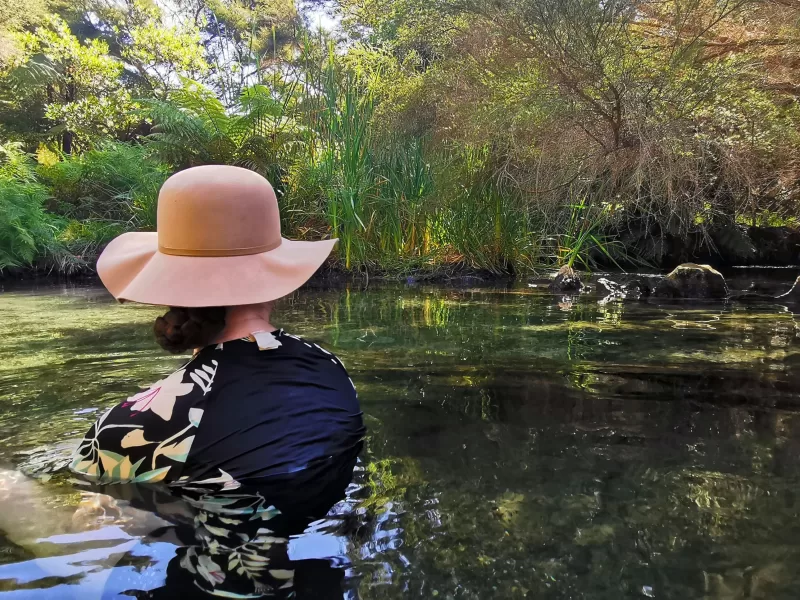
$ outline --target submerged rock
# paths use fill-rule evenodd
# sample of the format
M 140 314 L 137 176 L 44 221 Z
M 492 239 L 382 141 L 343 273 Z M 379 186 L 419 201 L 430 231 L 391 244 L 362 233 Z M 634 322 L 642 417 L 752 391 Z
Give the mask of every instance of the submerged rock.
M 746 290 L 731 293 L 729 297 L 730 301 L 748 304 L 758 304 L 768 302 L 774 302 L 776 299 L 775 290 L 761 282 L 753 282 Z
M 609 294 L 617 296 L 624 296 L 624 289 L 622 285 L 618 283 L 603 277 L 602 277 L 597 280 L 598 284 L 602 285 Z
M 608 295 L 604 298 L 602 302 L 608 302 L 618 300 L 624 300 L 635 301 L 645 299 L 651 295 L 652 288 L 646 277 L 635 277 L 622 284 L 603 278 L 598 279 L 598 284 L 602 285 L 607 291 Z
M 750 227 L 747 233 L 755 248 L 755 256 L 751 264 L 790 266 L 800 263 L 800 230 L 789 227 Z
M 560 293 L 579 293 L 584 287 L 579 275 L 570 267 L 564 264 L 558 272 L 553 280 L 550 284 L 550 288 L 553 292 Z
M 719 298 L 728 298 L 728 289 L 724 277 L 717 271 L 708 265 L 701 265 L 693 263 L 685 263 L 676 268 L 656 285 L 652 295 L 658 298 L 694 298 L 698 299 Z

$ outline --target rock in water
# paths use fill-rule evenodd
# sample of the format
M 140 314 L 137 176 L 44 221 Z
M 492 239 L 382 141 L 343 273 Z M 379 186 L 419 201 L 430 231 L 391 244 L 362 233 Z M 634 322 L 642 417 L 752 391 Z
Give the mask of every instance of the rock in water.
M 579 276 L 571 267 L 564 265 L 560 269 L 551 283 L 550 288 L 553 292 L 560 293 L 579 293 L 583 287 L 583 285 Z
M 724 277 L 717 271 L 710 266 L 691 263 L 685 263 L 676 268 L 656 285 L 652 295 L 658 298 L 694 298 L 698 299 L 719 298 L 727 298 L 728 290 Z
M 625 299 L 630 300 L 636 300 L 645 299 L 651 295 L 652 289 L 647 279 L 642 277 L 643 278 L 636 278 L 626 283 L 624 286 Z
M 788 292 L 777 297 L 777 299 L 790 302 L 800 302 L 800 277 L 798 277 L 792 287 Z

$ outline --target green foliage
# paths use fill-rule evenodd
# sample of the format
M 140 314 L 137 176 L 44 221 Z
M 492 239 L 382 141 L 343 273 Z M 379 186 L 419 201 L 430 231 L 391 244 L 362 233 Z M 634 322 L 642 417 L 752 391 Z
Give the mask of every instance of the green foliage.
M 145 103 L 146 113 L 154 125 L 148 146 L 159 159 L 178 169 L 205 164 L 228 164 L 246 167 L 261 173 L 279 187 L 283 176 L 283 166 L 301 141 L 298 126 L 289 110 L 289 98 L 282 100 L 274 96 L 272 90 L 262 85 L 251 86 L 243 91 L 234 110 L 228 112 L 212 91 L 195 82 L 185 79 L 182 88 L 170 92 L 168 101 L 152 100 Z
M 476 267 L 500 273 L 523 271 L 537 265 L 540 240 L 520 189 L 511 181 L 504 178 L 502 168 L 488 146 L 478 147 L 468 146 L 445 155 L 439 179 L 440 186 L 451 194 L 444 197 L 446 201 L 440 211 L 441 219 L 434 224 L 435 236 L 457 253 L 457 257 Z
M 388 114 L 406 130 L 426 132 L 441 144 L 455 143 L 464 147 L 491 147 L 508 174 L 528 198 L 548 235 L 563 235 L 564 208 L 573 201 L 562 194 L 574 181 L 595 182 L 612 198 L 630 215 L 647 214 L 664 231 L 681 236 L 751 212 L 751 223 L 759 212 L 781 206 L 787 216 L 797 212 L 796 195 L 790 191 L 797 169 L 791 153 L 798 145 L 798 105 L 791 91 L 794 69 L 789 48 L 795 45 L 798 11 L 751 3 L 632 3 L 627 0 L 594 3 L 583 0 L 501 0 L 496 2 L 433 0 L 345 0 L 344 5 L 355 36 L 364 25 L 385 56 L 381 60 L 357 47 L 347 54 L 376 76 L 378 114 Z M 386 53 L 395 59 L 392 67 L 373 68 L 376 63 L 386 65 Z M 758 41 L 768 29 L 776 35 Z M 750 23 L 763 23 L 756 31 Z
M 119 223 L 99 220 L 87 220 L 81 221 L 69 220 L 59 232 L 57 238 L 64 246 L 72 257 L 79 261 L 91 262 L 108 242 L 125 231 L 125 227 Z
M 48 198 L 48 190 L 36 181 L 33 162 L 20 148 L 18 143 L 0 146 L 0 271 L 11 268 L 27 267 L 33 265 L 37 260 L 49 257 L 56 258 L 62 254 L 60 246 L 55 237 L 58 220 L 44 210 L 44 205 Z
M 42 22 L 47 19 L 49 4 L 46 0 L 1 0 L 0 5 L 0 69 L 13 62 L 20 51 L 19 45 L 15 39 L 14 33 L 23 29 Z
M 30 266 L 38 258 L 45 254 L 54 247 L 55 227 L 51 218 L 44 210 L 44 203 L 48 195 L 46 189 L 41 185 L 19 181 L 0 179 L 0 271 L 14 267 Z
M 153 89 L 161 91 L 172 88 L 171 78 L 177 75 L 190 76 L 206 72 L 208 68 L 202 53 L 202 47 L 199 32 L 195 30 L 183 31 L 176 27 L 165 26 L 158 22 L 150 21 L 129 29 L 130 44 L 122 49 L 122 57 L 135 66 Z
M 430 223 L 435 217 L 435 208 L 432 195 L 435 189 L 435 176 L 432 165 L 428 161 L 424 141 L 413 138 L 398 138 L 388 142 L 376 151 L 376 167 L 380 189 L 377 225 L 380 231 L 378 242 L 382 252 L 395 255 L 427 257 L 432 249 Z
M 93 40 L 83 43 L 71 33 L 66 23 L 54 17 L 46 27 L 38 27 L 34 33 L 23 33 L 19 36 L 24 52 L 19 64 L 25 69 L 28 63 L 38 60 L 48 67 L 42 86 L 31 89 L 31 97 L 19 100 L 44 102 L 44 116 L 52 125 L 49 135 L 61 135 L 63 150 L 69 152 L 81 147 L 87 147 L 95 140 L 126 131 L 135 121 L 131 111 L 133 104 L 129 93 L 122 85 L 120 79 L 123 69 L 123 64 L 109 55 L 109 45 L 101 40 Z
M 592 253 L 594 251 L 619 267 L 612 254 L 616 245 L 614 241 L 610 241 L 601 232 L 608 219 L 608 207 L 599 208 L 592 205 L 586 197 L 582 195 L 575 203 L 570 205 L 569 220 L 565 233 L 558 237 L 558 263 L 573 268 L 577 262 L 587 270 L 591 270 L 594 265 Z
M 12 142 L 2 146 L 0 144 L 0 180 L 15 180 L 24 183 L 35 183 L 34 161 L 23 151 L 22 144 Z
M 132 228 L 154 229 L 155 225 L 155 209 L 158 190 L 168 174 L 164 166 L 150 158 L 150 152 L 146 147 L 117 143 L 110 143 L 79 156 L 64 156 L 62 160 L 50 166 L 39 166 L 38 173 L 41 182 L 51 190 L 59 213 L 72 219 L 110 221 Z
M 129 112 L 133 106 L 129 91 L 125 89 L 120 80 L 123 70 L 122 63 L 110 56 L 108 44 L 100 39 L 83 42 L 73 35 L 64 21 L 54 16 L 46 25 L 37 27 L 34 32 L 22 32 L 15 35 L 22 51 L 15 58 L 5 78 L 0 79 L 0 100 L 5 105 L 7 113 L 0 121 L 13 131 L 29 135 L 32 129 L 46 138 L 59 140 L 64 152 L 87 148 L 96 140 L 122 134 L 131 128 L 136 118 Z
M 339 264 L 349 270 L 399 271 L 465 264 L 497 273 L 521 273 L 544 265 L 593 267 L 595 263 L 634 262 L 638 251 L 656 259 L 663 255 L 664 239 L 699 236 L 732 256 L 748 252 L 748 241 L 714 234 L 731 223 L 794 224 L 800 199 L 796 155 L 800 147 L 800 108 L 794 95 L 800 9 L 771 3 L 631 2 L 627 0 L 500 0 L 489 3 L 476 0 L 342 0 L 339 4 L 347 44 L 322 33 L 312 35 L 293 0 L 232 0 L 164 5 L 148 0 L 118 3 L 90 0 L 75 6 L 32 4 L 30 16 L 0 6 L 0 27 L 11 41 L 0 45 L 0 143 L 7 151 L 0 180 L 45 186 L 50 211 L 66 220 L 59 238 L 79 256 L 90 256 L 119 228 L 155 229 L 157 189 L 170 172 L 201 164 L 233 164 L 266 175 L 278 192 L 285 234 L 301 238 L 339 237 Z M 36 168 L 24 152 L 37 152 L 43 163 Z
M 373 104 L 370 94 L 364 91 L 352 74 L 338 71 L 335 56 L 332 49 L 321 82 L 323 102 L 319 126 L 322 146 L 321 163 L 327 183 L 327 210 L 333 236 L 340 238 L 343 251 L 345 268 L 350 269 L 354 264 L 363 265 L 367 263 L 369 255 L 361 233 L 373 225 L 366 215 L 368 201 L 375 183 L 370 122 Z
M 244 90 L 256 80 L 262 80 L 271 67 L 283 63 L 283 55 L 291 55 L 295 44 L 302 33 L 301 23 L 294 0 L 211 0 L 202 4 L 202 20 L 206 37 L 207 60 L 211 67 L 207 82 L 217 93 L 225 106 L 235 105 Z

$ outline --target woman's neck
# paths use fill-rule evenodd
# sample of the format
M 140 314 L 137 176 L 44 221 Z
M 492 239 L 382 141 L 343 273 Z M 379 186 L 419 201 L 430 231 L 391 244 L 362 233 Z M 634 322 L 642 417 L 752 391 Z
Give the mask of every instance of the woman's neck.
M 215 343 L 225 342 L 246 337 L 253 333 L 260 332 L 270 332 L 276 329 L 270 322 L 272 303 L 268 302 L 261 304 L 228 307 L 225 319 L 225 326 L 223 330 L 217 337 Z

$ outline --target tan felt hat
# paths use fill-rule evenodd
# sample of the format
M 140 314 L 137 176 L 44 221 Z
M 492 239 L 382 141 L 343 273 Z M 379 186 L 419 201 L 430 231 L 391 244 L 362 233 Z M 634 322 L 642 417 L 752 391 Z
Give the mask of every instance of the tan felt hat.
M 158 194 L 157 233 L 143 232 L 125 233 L 112 241 L 98 259 L 97 270 L 105 286 L 119 300 L 159 305 L 189 307 L 254 304 L 280 298 L 302 286 L 326 260 L 337 240 L 310 242 L 293 241 L 282 238 L 277 200 L 272 187 L 261 175 L 243 168 L 218 165 L 192 167 L 168 178 Z

